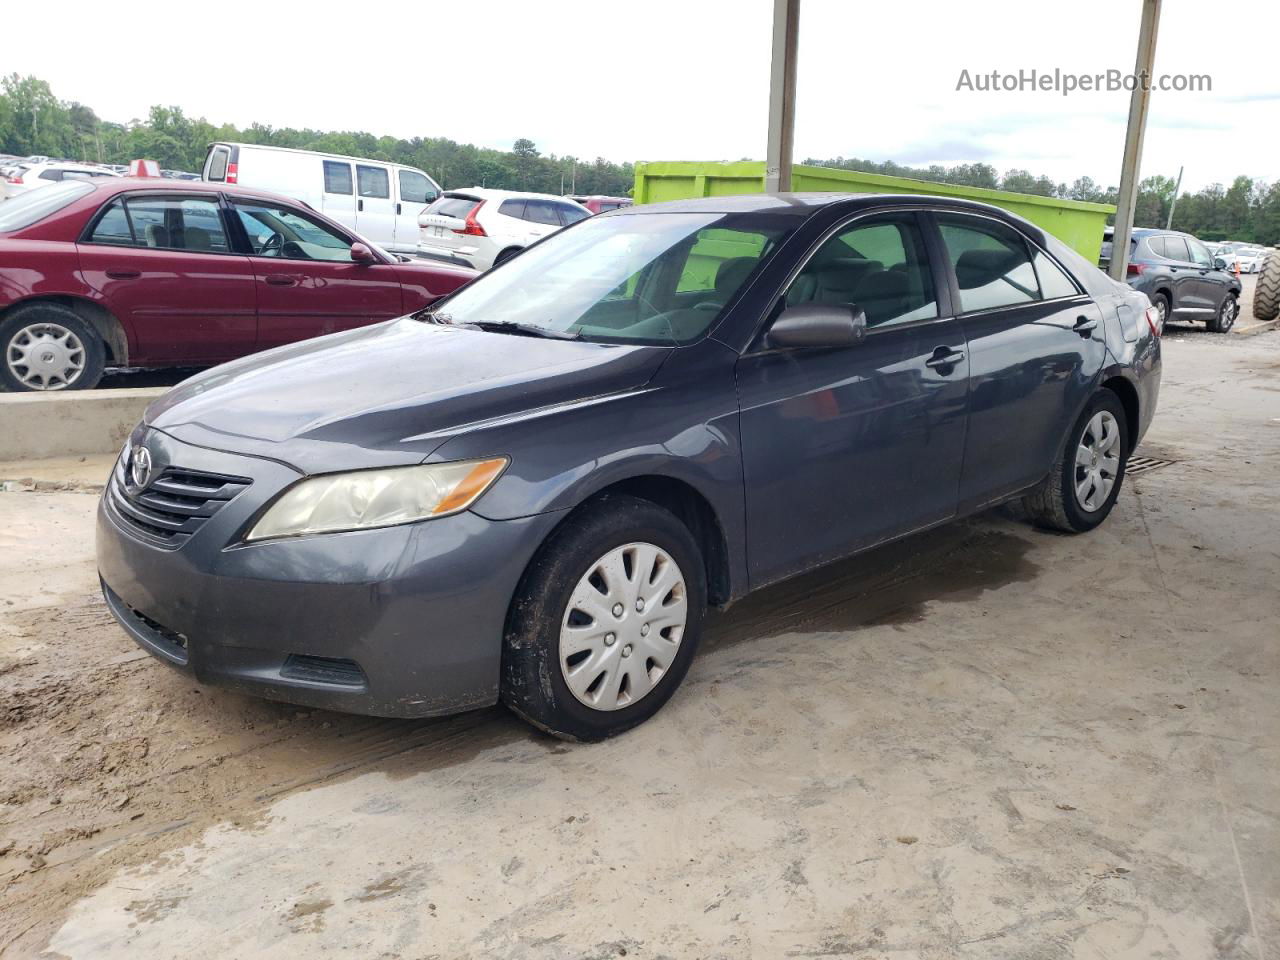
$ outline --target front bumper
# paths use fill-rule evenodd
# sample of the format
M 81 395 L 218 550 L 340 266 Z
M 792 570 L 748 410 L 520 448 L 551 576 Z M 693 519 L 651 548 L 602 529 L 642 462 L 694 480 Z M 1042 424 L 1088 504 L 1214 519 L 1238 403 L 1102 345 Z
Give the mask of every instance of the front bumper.
M 153 430 L 145 438 L 159 476 L 166 466 L 236 476 L 252 481 L 176 547 L 157 545 L 113 501 L 114 477 L 98 507 L 97 560 L 107 604 L 128 633 L 149 652 L 200 681 L 263 697 L 315 707 L 390 717 L 434 716 L 489 705 L 497 700 L 502 641 L 508 605 L 528 561 L 559 517 L 555 513 L 497 522 L 466 512 L 437 520 L 382 529 L 243 544 L 239 534 L 266 504 L 300 475 L 278 463 L 189 446 Z

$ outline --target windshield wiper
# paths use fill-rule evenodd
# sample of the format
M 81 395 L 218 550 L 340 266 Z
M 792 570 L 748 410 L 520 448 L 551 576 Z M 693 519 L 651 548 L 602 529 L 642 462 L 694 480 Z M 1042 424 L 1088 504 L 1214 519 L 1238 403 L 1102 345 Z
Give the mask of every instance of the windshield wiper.
M 581 340 L 581 334 L 555 330 L 534 324 L 519 322 L 497 321 L 472 321 L 468 322 L 455 323 L 456 326 L 469 327 L 488 332 L 503 333 L 563 340 Z

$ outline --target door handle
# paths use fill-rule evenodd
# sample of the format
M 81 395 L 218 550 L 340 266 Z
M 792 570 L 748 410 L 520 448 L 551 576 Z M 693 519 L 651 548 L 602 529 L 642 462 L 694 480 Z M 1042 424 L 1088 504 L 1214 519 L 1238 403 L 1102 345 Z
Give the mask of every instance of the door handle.
M 139 278 L 141 274 L 139 270 L 121 268 L 109 269 L 105 271 L 107 277 L 114 279 L 134 279 Z
M 965 355 L 962 351 L 953 351 L 948 347 L 940 345 L 934 352 L 931 358 L 925 361 L 925 365 L 942 373 L 950 372 L 947 368 L 951 368 L 964 359 Z
M 397 202 L 395 207 L 395 211 L 397 216 L 401 215 L 402 210 L 401 209 L 401 203 Z
M 1090 339 L 1093 331 L 1097 328 L 1098 324 L 1096 319 L 1083 316 L 1079 316 L 1072 329 L 1084 339 Z
M 361 212 L 364 210 L 363 199 L 358 199 L 358 211 Z
M 267 284 L 279 286 L 294 286 L 296 282 L 295 278 L 283 275 L 267 275 L 264 280 Z

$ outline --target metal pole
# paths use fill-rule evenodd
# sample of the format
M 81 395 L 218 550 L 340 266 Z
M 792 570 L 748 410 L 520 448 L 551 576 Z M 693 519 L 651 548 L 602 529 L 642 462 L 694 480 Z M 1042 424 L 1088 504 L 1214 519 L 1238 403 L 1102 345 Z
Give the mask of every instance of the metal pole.
M 800 0 L 774 0 L 767 150 L 765 177 L 765 191 L 769 193 L 785 192 L 791 190 L 793 155 L 794 114 Z
M 1161 0 L 1144 0 L 1134 74 L 1136 78 L 1132 94 L 1125 143 L 1113 240 L 1113 252 L 1109 267 L 1110 277 L 1123 282 L 1127 272 L 1130 239 L 1138 191 L 1138 180 L 1143 142 L 1148 111 L 1161 4 Z
M 1180 185 L 1183 177 L 1184 167 L 1180 166 L 1179 173 L 1175 187 L 1175 191 L 1172 197 L 1169 211 L 1166 223 L 1166 230 L 1170 230 L 1178 196 L 1180 192 Z

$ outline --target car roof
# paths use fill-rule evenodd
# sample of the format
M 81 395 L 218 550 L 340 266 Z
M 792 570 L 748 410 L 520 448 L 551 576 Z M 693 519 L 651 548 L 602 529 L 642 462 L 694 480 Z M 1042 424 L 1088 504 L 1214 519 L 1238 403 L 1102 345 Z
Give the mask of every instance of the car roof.
M 568 197 L 536 192 L 524 191 L 512 191 L 481 187 L 473 187 L 469 188 L 450 188 L 443 191 L 444 195 L 473 195 L 483 199 L 536 198 L 563 202 L 567 201 L 572 204 L 577 202 Z
M 632 205 L 597 215 L 603 217 L 646 215 L 650 213 L 681 213 L 692 212 L 729 214 L 734 213 L 765 212 L 808 217 L 825 208 L 839 206 L 851 211 L 882 206 L 944 206 L 955 210 L 986 214 L 1015 224 L 1040 236 L 1042 230 L 1003 208 L 981 202 L 948 196 L 923 194 L 812 193 L 791 192 L 774 194 L 756 194 L 698 198 Z
M 374 163 L 391 167 L 401 167 L 420 172 L 420 168 L 401 162 L 368 157 L 361 157 L 320 150 L 314 150 L 235 141 L 213 141 L 208 144 L 206 149 L 219 146 L 265 150 L 320 157 L 339 159 L 365 163 Z
M 283 201 L 295 206 L 307 206 L 297 200 L 280 194 L 227 183 L 157 177 L 107 177 L 91 182 L 95 187 L 95 192 L 100 199 L 106 194 L 143 191 L 170 191 L 182 193 L 226 193 L 236 196 L 242 196 L 275 201 Z

